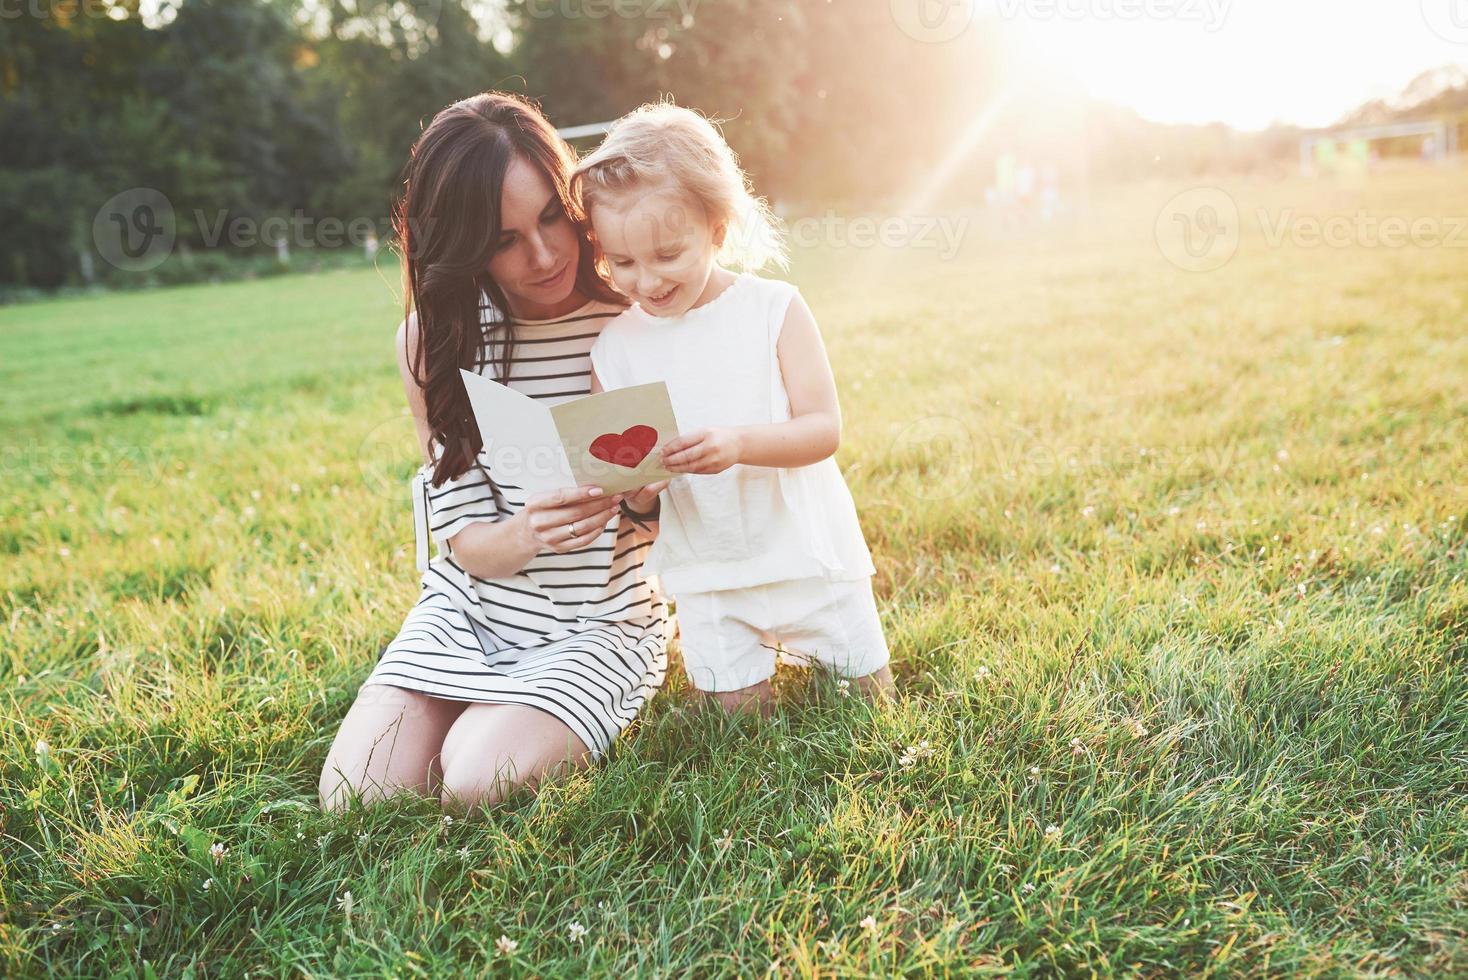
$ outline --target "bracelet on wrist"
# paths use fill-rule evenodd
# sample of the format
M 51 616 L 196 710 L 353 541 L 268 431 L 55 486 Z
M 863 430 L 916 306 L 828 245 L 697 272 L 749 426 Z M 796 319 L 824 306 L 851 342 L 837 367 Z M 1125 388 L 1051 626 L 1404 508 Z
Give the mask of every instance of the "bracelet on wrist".
M 660 498 L 655 500 L 653 508 L 647 512 L 639 512 L 632 509 L 624 499 L 619 505 L 622 513 L 644 530 L 650 530 L 645 522 L 658 519 L 660 515 L 661 503 Z

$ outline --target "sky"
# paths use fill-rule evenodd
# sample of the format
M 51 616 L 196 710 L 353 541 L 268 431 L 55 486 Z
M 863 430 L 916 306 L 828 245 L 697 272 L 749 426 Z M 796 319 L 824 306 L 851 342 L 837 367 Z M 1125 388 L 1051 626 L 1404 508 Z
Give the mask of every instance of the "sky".
M 1149 119 L 1171 123 L 1223 122 L 1241 129 L 1261 129 L 1276 121 L 1307 126 L 1327 126 L 1366 101 L 1398 93 L 1422 71 L 1450 64 L 1468 65 L 1468 0 L 977 0 L 976 18 L 998 17 L 1032 61 L 1055 73 L 1069 73 L 1096 98 L 1134 108 Z

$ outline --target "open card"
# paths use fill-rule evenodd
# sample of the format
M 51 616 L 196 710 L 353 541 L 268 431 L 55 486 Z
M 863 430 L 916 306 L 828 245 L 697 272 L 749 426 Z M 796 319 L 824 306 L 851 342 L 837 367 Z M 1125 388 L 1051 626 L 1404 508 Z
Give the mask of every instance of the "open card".
M 657 382 L 613 390 L 578 398 L 549 407 L 502 384 L 461 368 L 460 372 L 487 452 L 495 480 L 534 492 L 586 484 L 601 486 L 609 494 L 633 489 L 676 475 L 662 466 L 660 448 L 679 432 L 665 382 Z

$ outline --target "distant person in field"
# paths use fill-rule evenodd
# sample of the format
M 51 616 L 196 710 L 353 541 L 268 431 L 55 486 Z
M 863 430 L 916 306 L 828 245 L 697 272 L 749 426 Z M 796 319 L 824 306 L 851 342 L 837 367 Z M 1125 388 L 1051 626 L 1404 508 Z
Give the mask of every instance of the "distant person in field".
M 568 188 L 572 153 L 533 105 L 510 95 L 486 92 L 442 109 L 413 145 L 393 223 L 405 264 L 407 315 L 396 334 L 397 361 L 424 460 L 414 479 L 422 594 L 361 686 L 325 760 L 319 787 L 322 805 L 337 809 L 355 795 L 367 800 L 398 792 L 428 794 L 455 808 L 497 801 L 517 786 L 533 787 L 548 774 L 599 759 L 665 681 L 670 623 L 664 598 L 643 567 L 655 532 L 626 518 L 653 507 L 659 487 L 610 496 L 593 486 L 527 495 L 512 473 L 492 468 L 475 423 L 459 369 L 478 371 L 548 405 L 591 393 L 590 347 L 626 303 L 598 273 L 586 224 Z M 427 559 L 429 538 L 437 544 L 438 556 Z
M 888 650 L 870 583 L 874 568 L 851 496 L 835 460 L 842 424 L 835 383 L 817 323 L 794 285 L 754 274 L 772 259 L 783 265 L 783 251 L 767 206 L 753 195 L 733 152 L 709 120 L 687 109 L 660 103 L 642 107 L 615 123 L 602 145 L 576 168 L 572 188 L 586 208 L 612 281 L 634 304 L 605 327 L 591 349 L 593 391 L 665 381 L 682 431 L 661 448 L 665 467 L 679 475 L 660 488 L 658 507 L 636 516 L 659 524 L 659 535 L 643 570 L 657 575 L 676 601 L 682 658 L 691 683 L 730 710 L 753 708 L 768 715 L 778 651 L 790 663 L 818 662 L 877 697 L 893 689 Z

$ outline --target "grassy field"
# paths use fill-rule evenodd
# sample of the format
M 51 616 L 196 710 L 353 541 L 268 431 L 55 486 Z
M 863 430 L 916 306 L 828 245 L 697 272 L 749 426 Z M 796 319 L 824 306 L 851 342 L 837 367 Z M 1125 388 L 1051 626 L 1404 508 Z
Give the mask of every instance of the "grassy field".
M 1362 185 L 1223 182 L 1241 212 L 1236 256 L 1209 273 L 1181 270 L 1156 239 L 1158 213 L 1183 186 L 1146 185 L 1095 195 L 1085 213 L 1042 226 L 973 221 L 961 250 L 804 248 L 792 272 L 822 324 L 841 388 L 846 435 L 838 456 L 864 519 L 902 700 L 876 710 L 818 676 L 782 671 L 775 719 L 731 721 L 695 711 L 676 651 L 669 683 L 603 764 L 486 816 L 445 825 L 434 802 L 410 799 L 331 818 L 316 810 L 316 778 L 339 719 L 418 593 L 406 481 L 417 460 L 392 355 L 396 273 L 346 272 L 0 308 L 4 653 L 0 653 L 0 973 L 113 975 L 737 975 L 852 976 L 907 974 L 1463 975 L 1468 972 L 1468 253 L 1452 223 L 1468 214 L 1468 180 L 1457 171 L 1392 174 Z M 1438 222 L 1444 242 L 1382 243 L 1359 228 L 1361 215 Z M 1325 245 L 1293 232 L 1332 215 L 1359 231 Z

